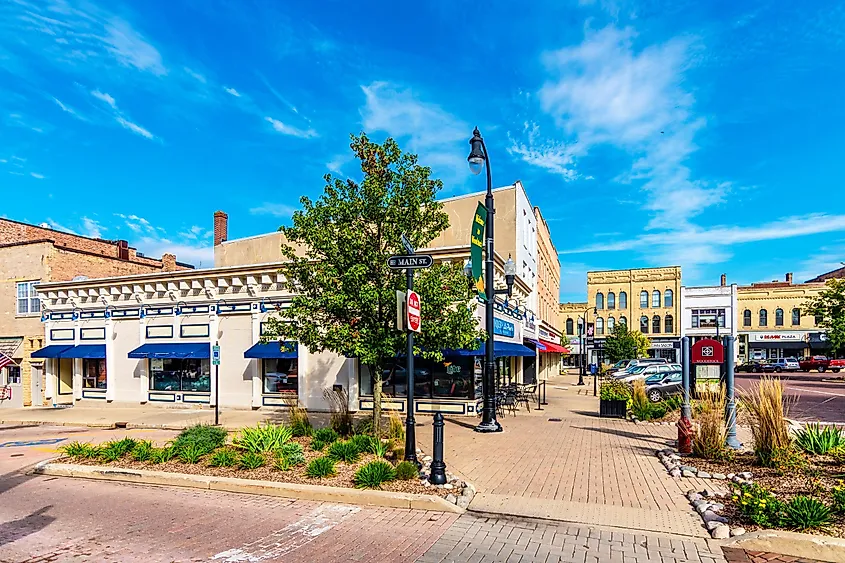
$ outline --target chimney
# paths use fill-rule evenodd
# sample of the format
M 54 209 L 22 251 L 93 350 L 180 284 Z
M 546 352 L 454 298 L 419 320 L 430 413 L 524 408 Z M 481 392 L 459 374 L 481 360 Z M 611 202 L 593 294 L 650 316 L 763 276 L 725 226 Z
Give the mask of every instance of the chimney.
M 786 282 L 790 284 L 792 284 L 793 280 L 793 273 L 789 272 L 787 273 L 786 274 Z
M 123 260 L 129 260 L 129 251 L 128 242 L 125 240 L 117 240 L 117 249 L 118 259 Z
M 726 274 L 723 274 L 722 273 L 720 282 L 723 287 L 727 285 Z
M 167 272 L 177 271 L 176 262 L 176 255 L 169 253 L 163 254 L 161 259 L 162 265 L 162 271 Z
M 213 234 L 214 246 L 220 245 L 224 241 L 228 240 L 228 215 L 222 211 L 216 211 L 214 214 L 214 221 Z

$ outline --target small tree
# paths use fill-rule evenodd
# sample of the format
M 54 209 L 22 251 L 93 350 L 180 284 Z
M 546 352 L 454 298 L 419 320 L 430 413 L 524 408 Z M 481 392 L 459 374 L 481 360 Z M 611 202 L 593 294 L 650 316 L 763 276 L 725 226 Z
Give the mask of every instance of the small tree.
M 831 347 L 831 352 L 834 356 L 838 356 L 845 351 L 845 279 L 828 279 L 825 284 L 826 288 L 804 305 L 807 314 L 812 315 L 818 319 L 818 326 L 826 329 L 826 334 Z
M 604 345 L 604 352 L 610 363 L 614 363 L 624 359 L 633 359 L 637 357 L 637 340 L 629 330 L 625 323 L 617 323 L 613 328 L 610 335 L 606 339 Z
M 640 358 L 648 356 L 648 351 L 650 348 L 651 343 L 647 336 L 645 336 L 642 332 L 638 331 L 631 331 L 632 337 L 636 340 L 637 346 L 636 354 L 635 358 Z
M 442 188 L 441 181 L 430 178 L 431 170 L 418 164 L 416 155 L 403 153 L 395 141 L 389 138 L 382 144 L 373 143 L 363 134 L 351 137 L 350 147 L 361 163 L 362 181 L 342 180 L 326 175 L 324 193 L 315 202 L 306 196 L 300 199 L 303 208 L 293 214 L 291 227 L 280 227 L 289 244 L 283 244 L 282 252 L 287 262 L 282 269 L 286 286 L 294 295 L 290 304 L 268 321 L 265 335 L 297 340 L 312 352 L 329 351 L 358 360 L 370 370 L 374 399 L 373 428 L 379 432 L 383 373 L 388 363 L 406 350 L 406 334 L 396 328 L 396 291 L 406 289 L 405 272 L 388 268 L 387 260 L 390 255 L 404 253 L 400 238 L 404 232 L 415 248 L 423 248 L 449 226 L 448 217 L 435 197 Z M 441 348 L 475 348 L 481 335 L 473 315 L 474 298 L 460 264 L 440 264 L 416 274 L 416 288 L 422 300 L 422 333 L 416 341 L 415 353 L 430 359 L 442 359 Z

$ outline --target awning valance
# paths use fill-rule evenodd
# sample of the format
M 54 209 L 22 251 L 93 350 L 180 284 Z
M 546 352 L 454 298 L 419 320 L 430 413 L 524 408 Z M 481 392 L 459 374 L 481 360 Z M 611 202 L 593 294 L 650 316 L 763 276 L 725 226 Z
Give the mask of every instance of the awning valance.
M 540 342 L 544 348 L 544 352 L 549 353 L 559 353 L 568 354 L 569 350 L 566 348 L 557 344 L 547 341 L 541 339 Z
M 68 350 L 74 347 L 71 345 L 49 345 L 45 347 L 33 352 L 31 355 L 32 358 L 57 358 L 61 357 L 61 353 Z
M 536 356 L 536 352 L 530 348 L 521 344 L 508 342 L 494 341 L 494 357 Z M 478 349 L 472 350 L 461 349 L 459 350 L 443 350 L 444 356 L 484 356 L 486 353 L 486 343 L 482 343 Z
M 210 358 L 210 344 L 206 342 L 202 343 L 165 343 L 145 344 L 129 352 L 128 357 L 141 359 L 150 358 L 177 359 L 185 359 L 189 358 L 204 359 Z
M 87 345 L 80 345 L 74 346 L 60 353 L 59 357 L 64 358 L 102 359 L 106 358 L 106 348 L 105 344 L 91 344 Z
M 297 342 L 290 341 L 280 342 L 257 343 L 243 353 L 245 358 L 272 359 L 290 359 L 298 357 L 298 347 Z

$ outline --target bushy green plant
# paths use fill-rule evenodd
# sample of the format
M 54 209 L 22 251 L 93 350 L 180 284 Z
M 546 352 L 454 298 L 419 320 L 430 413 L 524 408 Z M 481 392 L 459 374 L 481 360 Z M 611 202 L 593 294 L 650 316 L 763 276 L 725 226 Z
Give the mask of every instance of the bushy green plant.
M 732 498 L 743 517 L 749 521 L 759 526 L 769 528 L 780 526 L 783 515 L 784 503 L 776 498 L 771 492 L 756 484 L 750 485 L 743 485 L 736 489 Z
M 415 464 L 407 461 L 402 461 L 395 466 L 395 474 L 397 480 L 410 480 L 419 477 L 419 471 Z
M 359 421 L 355 426 L 355 431 L 356 435 L 365 435 L 372 436 L 374 433 L 373 426 L 373 422 L 372 418 L 366 418 Z
M 154 450 L 154 447 L 152 442 L 148 440 L 141 440 L 136 444 L 131 453 L 132 458 L 136 461 L 143 462 L 149 460 Z
M 826 528 L 831 522 L 832 518 L 830 509 L 819 500 L 805 496 L 797 496 L 785 505 L 783 512 L 783 523 L 785 526 L 799 530 L 822 529 Z
M 305 472 L 308 477 L 313 478 L 322 478 L 334 476 L 336 474 L 335 461 L 326 456 L 316 458 L 311 461 L 306 468 Z
M 671 412 L 676 411 L 680 409 L 683 403 L 683 397 L 680 395 L 672 395 L 663 399 L 663 400 L 660 404 L 665 408 L 666 412 Z
M 360 434 L 356 434 L 349 440 L 356 448 L 361 453 L 369 453 L 373 439 L 371 436 L 367 435 Z
M 265 465 L 266 460 L 262 454 L 248 451 L 241 456 L 239 460 L 239 466 L 241 469 L 250 470 L 259 468 Z
M 310 436 L 312 432 L 312 426 L 308 417 L 306 410 L 299 405 L 298 400 L 296 400 L 290 405 L 289 414 L 289 425 L 292 431 L 293 437 L 299 437 Z
M 810 423 L 795 433 L 795 444 L 802 450 L 810 454 L 817 455 L 824 455 L 829 453 L 833 449 L 845 445 L 845 437 L 840 428 L 833 426 L 825 426 L 823 429 L 819 423 Z
M 270 452 L 278 449 L 291 440 L 293 433 L 289 426 L 282 425 L 268 424 L 263 426 L 247 427 L 241 429 L 232 442 L 234 446 L 252 453 Z
M 312 434 L 313 439 L 320 441 L 326 444 L 333 443 L 339 439 L 339 435 L 334 429 L 330 428 L 322 428 L 315 430 Z
M 295 452 L 283 457 L 285 459 L 289 462 L 291 466 L 298 466 L 304 464 L 306 460 L 304 453 L 298 452 L 300 453 Z
M 355 463 L 360 457 L 360 452 L 355 444 L 350 441 L 336 441 L 330 445 L 327 451 L 327 456 L 337 461 L 341 461 L 345 463 Z
M 388 451 L 390 451 L 392 447 L 392 440 L 384 441 L 377 439 L 372 439 L 370 446 L 370 452 L 380 458 L 386 457 Z M 404 456 L 404 449 L 403 454 Z
M 167 446 L 162 448 L 155 448 L 152 452 L 150 457 L 150 461 L 155 464 L 160 464 L 165 463 L 173 459 L 177 453 L 175 449 L 171 446 Z
M 97 457 L 91 453 L 94 448 L 90 443 L 83 443 L 78 441 L 74 441 L 59 448 L 59 451 L 66 456 L 73 458 L 86 458 Z
M 831 493 L 832 500 L 831 507 L 834 513 L 841 514 L 845 514 L 845 486 L 841 485 L 832 488 Z
M 289 442 L 280 447 L 279 453 L 283 456 L 287 457 L 293 454 L 303 454 L 304 452 L 303 448 L 300 443 L 294 442 Z
M 362 467 L 356 472 L 353 480 L 356 488 L 365 489 L 378 489 L 385 482 L 394 480 L 396 477 L 396 472 L 391 464 L 382 460 L 375 460 L 368 463 Z
M 273 468 L 279 471 L 288 471 L 292 469 L 293 465 L 288 458 L 283 456 L 275 457 L 273 464 Z
M 172 445 L 177 451 L 190 445 L 195 445 L 194 451 L 203 451 L 205 454 L 225 445 L 228 434 L 224 428 L 207 424 L 196 424 L 185 429 L 175 438 Z
M 600 400 L 610 401 L 613 400 L 628 401 L 631 397 L 631 389 L 629 385 L 622 381 L 614 379 L 605 379 L 600 386 Z
M 106 442 L 101 445 L 99 456 L 102 460 L 109 462 L 115 461 L 121 458 L 128 453 L 135 447 L 136 441 L 129 437 L 119 440 Z
M 237 453 L 227 448 L 222 448 L 214 451 L 208 459 L 209 466 L 214 467 L 232 467 L 238 464 L 239 459 Z
M 176 449 L 179 460 L 185 463 L 194 464 L 198 463 L 203 456 L 207 454 L 207 444 L 195 443 L 189 443 L 191 444 L 184 445 L 180 448 Z
M 840 464 L 845 464 L 845 446 L 839 446 L 829 450 L 828 454 L 836 460 Z
M 322 441 L 315 438 L 312 438 L 312 440 L 310 444 L 310 448 L 314 451 L 321 451 L 325 448 L 326 444 L 326 443 Z
M 628 407 L 636 418 L 644 421 L 661 418 L 666 414 L 667 408 L 661 403 L 653 403 L 647 398 L 645 383 L 643 380 L 638 380 L 633 383 L 630 402 Z
M 807 463 L 803 454 L 791 445 L 787 447 L 773 450 L 771 454 L 770 463 L 771 467 L 775 468 L 779 475 L 784 475 L 790 473 L 795 473 L 803 470 L 807 467 Z

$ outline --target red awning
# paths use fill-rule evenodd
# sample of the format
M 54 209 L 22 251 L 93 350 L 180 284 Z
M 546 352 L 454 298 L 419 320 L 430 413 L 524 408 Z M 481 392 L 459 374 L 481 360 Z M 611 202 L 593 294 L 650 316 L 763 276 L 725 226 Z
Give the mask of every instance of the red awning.
M 547 340 L 540 339 L 540 341 L 545 348 L 544 353 L 559 353 L 568 354 L 570 353 L 568 349 L 557 344 L 546 341 Z

